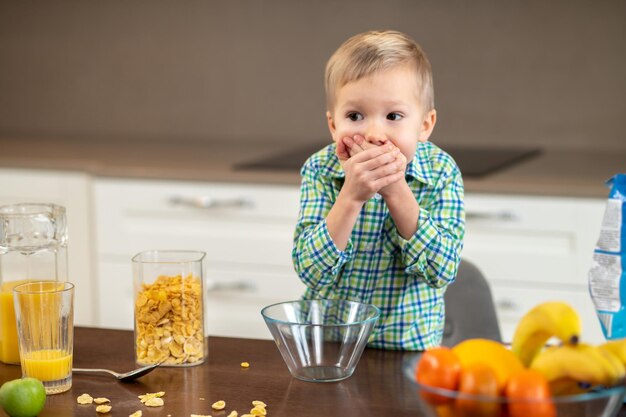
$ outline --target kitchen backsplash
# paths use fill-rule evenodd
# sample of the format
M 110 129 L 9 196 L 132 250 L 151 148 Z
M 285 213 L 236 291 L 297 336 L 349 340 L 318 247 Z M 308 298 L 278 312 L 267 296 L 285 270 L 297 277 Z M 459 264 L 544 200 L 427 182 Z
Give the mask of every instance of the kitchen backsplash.
M 392 28 L 409 33 L 424 47 L 433 64 L 439 122 L 432 139 L 444 144 L 463 145 L 540 146 L 546 148 L 601 148 L 626 150 L 626 53 L 626 2 L 573 0 L 508 2 L 487 1 L 413 1 L 403 0 L 333 1 L 251 0 L 171 2 L 158 0 L 89 2 L 61 0 L 19 2 L 0 0 L 0 136 L 80 137 L 95 140 L 110 136 L 138 140 L 259 141 L 300 144 L 327 140 L 322 73 L 327 59 L 340 43 L 354 33 L 370 29 Z

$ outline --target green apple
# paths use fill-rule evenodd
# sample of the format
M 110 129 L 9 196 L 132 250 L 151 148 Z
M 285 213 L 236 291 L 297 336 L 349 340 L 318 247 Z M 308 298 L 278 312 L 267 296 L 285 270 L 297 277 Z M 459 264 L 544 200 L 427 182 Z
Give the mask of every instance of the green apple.
M 46 399 L 46 393 L 42 382 L 34 378 L 22 378 L 9 381 L 3 384 L 0 388 L 0 405 L 10 417 L 35 417 L 41 412 L 44 407 Z

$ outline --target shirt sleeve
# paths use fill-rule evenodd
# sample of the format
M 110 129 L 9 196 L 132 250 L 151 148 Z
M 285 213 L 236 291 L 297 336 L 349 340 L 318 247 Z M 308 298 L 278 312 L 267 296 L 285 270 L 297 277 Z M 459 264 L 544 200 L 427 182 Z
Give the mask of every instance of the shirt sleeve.
M 349 241 L 345 250 L 341 251 L 337 248 L 330 236 L 325 218 L 333 205 L 333 193 L 331 181 L 322 181 L 311 168 L 305 165 L 303 172 L 303 178 L 301 186 L 299 215 L 294 236 L 294 242 L 292 256 L 294 267 L 302 282 L 310 288 L 318 291 L 323 287 L 334 284 L 336 279 L 345 263 L 353 257 L 353 243 Z
M 398 243 L 401 249 L 405 270 L 408 275 L 424 281 L 431 287 L 441 288 L 454 280 L 460 260 L 460 254 L 463 244 L 465 225 L 464 192 L 463 183 L 460 171 L 455 165 L 448 173 L 440 176 L 437 184 L 432 194 L 433 198 L 425 199 L 425 203 L 420 203 L 420 208 L 417 232 L 406 241 L 397 233 Z

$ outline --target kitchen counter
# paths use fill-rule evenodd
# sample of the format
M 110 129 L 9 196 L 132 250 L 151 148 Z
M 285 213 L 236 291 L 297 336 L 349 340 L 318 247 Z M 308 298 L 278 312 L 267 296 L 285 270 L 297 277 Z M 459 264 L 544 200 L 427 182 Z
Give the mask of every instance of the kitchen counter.
M 247 144 L 220 142 L 191 142 L 123 140 L 33 139 L 0 138 L 0 168 L 51 169 L 81 171 L 95 176 L 155 179 L 217 181 L 274 184 L 299 184 L 300 177 L 297 171 L 245 170 L 237 169 L 238 165 L 253 160 L 266 157 L 298 147 L 277 144 L 269 145 L 254 143 Z M 615 173 L 626 172 L 626 151 L 605 151 L 545 150 L 539 155 L 482 178 L 465 178 L 466 192 L 522 194 L 579 197 L 599 197 L 604 198 L 609 194 L 603 183 Z
M 224 417 L 234 409 L 241 415 L 250 411 L 252 400 L 261 400 L 267 404 L 268 416 L 321 416 L 420 416 L 420 405 L 414 385 L 402 373 L 402 365 L 416 354 L 410 353 L 366 349 L 354 374 L 346 380 L 333 383 L 317 383 L 305 382 L 292 378 L 273 341 L 262 340 L 208 337 L 209 354 L 208 361 L 201 365 L 187 368 L 160 367 L 133 383 L 121 383 L 110 376 L 74 374 L 72 389 L 66 393 L 48 396 L 45 408 L 40 417 L 65 416 L 96 416 L 95 405 L 77 405 L 76 398 L 85 392 L 94 397 L 108 397 L 111 401 L 113 416 L 126 416 L 141 409 L 144 416 L 188 416 L 192 413 Z M 96 367 L 125 371 L 133 368 L 133 333 L 129 331 L 76 327 L 75 332 L 74 367 Z M 152 408 L 142 406 L 137 395 L 165 390 L 164 407 Z M 0 382 L 21 377 L 19 366 L 0 364 Z M 211 404 L 219 400 L 226 400 L 226 410 L 219 412 L 211 411 Z M 250 362 L 250 367 L 246 369 L 239 367 L 242 361 Z

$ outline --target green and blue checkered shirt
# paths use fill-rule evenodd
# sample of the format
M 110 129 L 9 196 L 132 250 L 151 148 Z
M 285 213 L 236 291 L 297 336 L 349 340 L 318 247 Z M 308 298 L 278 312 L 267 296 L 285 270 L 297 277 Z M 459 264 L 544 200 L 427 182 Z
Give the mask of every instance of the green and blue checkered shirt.
M 369 342 L 370 347 L 404 350 L 423 350 L 440 344 L 443 334 L 445 310 L 443 296 L 446 286 L 455 279 L 463 242 L 465 220 L 462 176 L 454 160 L 445 152 L 430 142 L 418 143 L 415 157 L 407 164 L 406 179 L 420 206 L 417 232 L 407 241 L 399 235 L 385 202 L 378 194 L 363 205 L 345 251 L 338 250 L 329 234 L 325 218 L 336 200 L 344 181 L 345 174 L 335 153 L 335 145 L 331 144 L 311 156 L 305 163 L 301 171 L 302 178 L 299 217 L 295 232 L 292 256 L 296 272 L 307 287 L 303 299 L 344 299 L 374 304 L 380 308 L 381 316 Z

